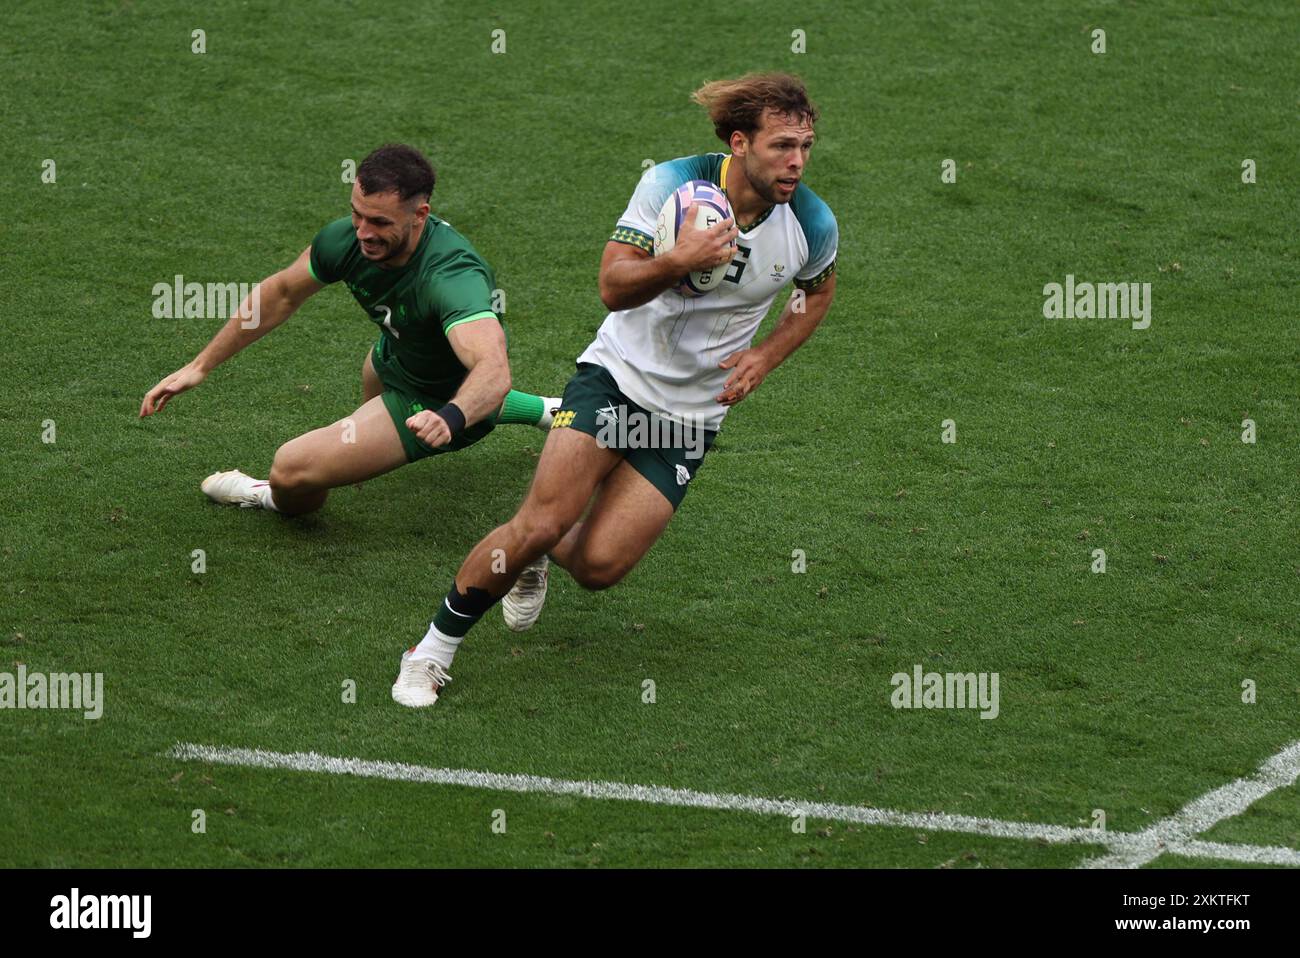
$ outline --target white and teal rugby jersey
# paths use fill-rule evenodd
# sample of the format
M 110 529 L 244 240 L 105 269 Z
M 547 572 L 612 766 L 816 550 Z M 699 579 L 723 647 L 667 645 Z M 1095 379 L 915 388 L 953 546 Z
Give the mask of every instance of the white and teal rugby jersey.
M 577 359 L 606 367 L 629 399 L 670 419 L 718 429 L 728 409 L 714 402 L 731 372 L 717 367 L 727 356 L 750 345 L 760 324 L 778 294 L 791 280 L 802 289 L 814 289 L 833 274 L 838 246 L 838 227 L 830 208 L 801 181 L 788 203 L 778 204 L 739 232 L 736 253 L 720 286 L 696 299 L 668 290 L 642 306 L 608 313 L 594 341 Z M 700 178 L 724 188 L 731 156 L 719 153 L 675 159 L 649 168 L 643 175 L 611 238 L 651 252 L 658 213 L 669 195 L 683 183 Z

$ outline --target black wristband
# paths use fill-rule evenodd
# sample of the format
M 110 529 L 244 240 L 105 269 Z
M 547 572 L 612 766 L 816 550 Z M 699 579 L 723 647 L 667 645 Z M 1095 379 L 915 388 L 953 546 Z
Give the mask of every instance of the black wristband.
M 447 423 L 453 441 L 464 429 L 467 422 L 461 409 L 452 402 L 448 402 L 435 413 Z

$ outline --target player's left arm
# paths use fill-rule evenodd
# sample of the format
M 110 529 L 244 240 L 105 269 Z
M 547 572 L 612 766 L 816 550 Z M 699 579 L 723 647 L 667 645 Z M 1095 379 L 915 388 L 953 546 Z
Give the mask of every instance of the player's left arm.
M 768 336 L 759 345 L 736 352 L 724 359 L 718 366 L 732 371 L 716 401 L 725 407 L 736 404 L 756 389 L 771 371 L 781 364 L 803 344 L 819 325 L 829 311 L 835 292 L 836 276 L 833 272 L 829 277 L 812 290 L 797 290 L 787 302 L 776 325 Z
M 424 410 L 408 418 L 406 424 L 425 445 L 436 448 L 451 441 L 453 434 L 490 416 L 501 406 L 511 387 L 511 376 L 504 332 L 500 323 L 494 316 L 456 324 L 446 332 L 454 353 L 469 372 L 451 401 L 440 410 Z M 464 422 L 457 422 L 457 410 Z

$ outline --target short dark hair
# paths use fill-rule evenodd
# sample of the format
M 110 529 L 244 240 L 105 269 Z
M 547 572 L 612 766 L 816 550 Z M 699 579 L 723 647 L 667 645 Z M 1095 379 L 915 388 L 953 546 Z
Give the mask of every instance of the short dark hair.
M 723 143 L 729 143 L 732 132 L 738 130 L 752 137 L 762 124 L 764 114 L 770 110 L 792 119 L 815 125 L 820 113 L 809 98 L 802 80 L 791 74 L 773 72 L 748 74 L 738 79 L 715 81 L 706 84 L 692 94 L 692 99 L 707 109 L 716 134 Z
M 404 202 L 417 197 L 428 200 L 434 188 L 436 176 L 435 171 L 423 154 L 415 148 L 401 144 L 387 144 L 371 152 L 358 167 L 356 176 L 363 193 L 368 194 L 396 191 Z

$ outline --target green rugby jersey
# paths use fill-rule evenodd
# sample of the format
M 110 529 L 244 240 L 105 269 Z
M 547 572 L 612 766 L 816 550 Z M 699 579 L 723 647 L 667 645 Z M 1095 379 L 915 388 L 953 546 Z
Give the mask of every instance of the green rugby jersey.
M 384 269 L 363 256 L 350 217 L 346 216 L 324 226 L 312 241 L 309 268 L 314 278 L 325 285 L 342 280 L 369 317 L 382 331 L 377 353 L 390 366 L 394 361 L 413 391 L 444 400 L 452 397 L 468 372 L 451 347 L 446 333 L 457 324 L 487 317 L 500 318 L 492 308 L 492 293 L 495 286 L 494 272 L 462 234 L 430 214 L 415 251 L 404 266 Z

